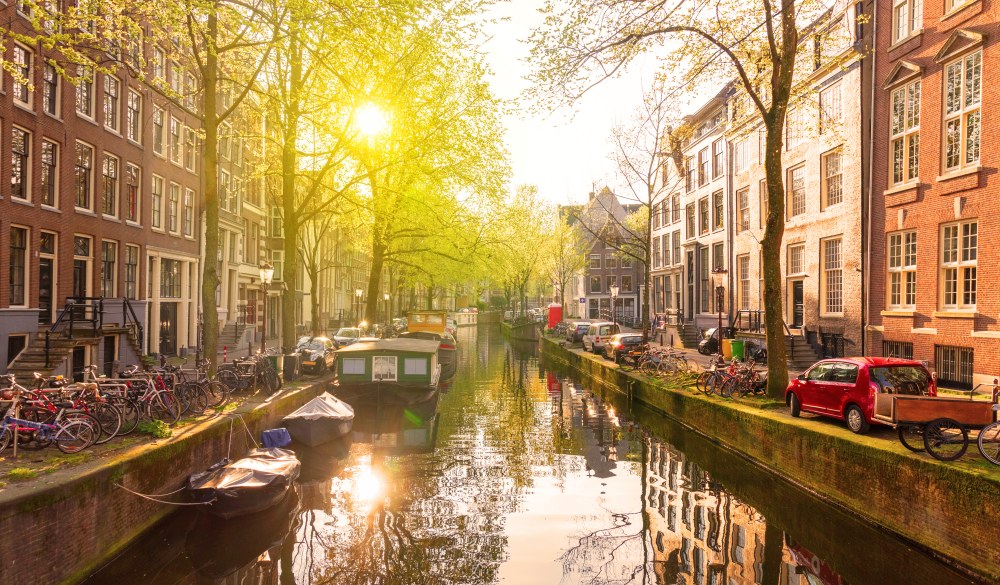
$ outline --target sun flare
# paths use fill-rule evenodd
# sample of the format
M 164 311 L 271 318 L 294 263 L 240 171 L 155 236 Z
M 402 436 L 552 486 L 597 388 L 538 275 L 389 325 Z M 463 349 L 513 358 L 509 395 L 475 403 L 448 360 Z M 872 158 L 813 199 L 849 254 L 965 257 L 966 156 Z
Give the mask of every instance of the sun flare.
M 375 104 L 371 103 L 366 103 L 356 111 L 354 125 L 361 134 L 369 138 L 377 136 L 386 132 L 389 127 L 389 121 L 385 112 Z

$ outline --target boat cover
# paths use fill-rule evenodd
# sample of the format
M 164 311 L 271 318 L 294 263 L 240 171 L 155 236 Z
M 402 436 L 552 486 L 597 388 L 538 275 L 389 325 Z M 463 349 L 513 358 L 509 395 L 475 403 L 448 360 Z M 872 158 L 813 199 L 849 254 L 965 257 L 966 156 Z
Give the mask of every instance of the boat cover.
M 286 421 L 298 419 L 313 421 L 321 418 L 337 420 L 353 420 L 354 416 L 354 409 L 348 404 L 328 393 L 324 393 L 311 400 L 295 411 L 283 418 Z
M 193 490 L 212 490 L 223 493 L 250 488 L 259 488 L 271 485 L 287 487 L 299 476 L 300 462 L 292 451 L 276 448 L 251 450 L 247 457 L 223 466 L 214 466 L 203 473 L 191 475 L 188 486 Z

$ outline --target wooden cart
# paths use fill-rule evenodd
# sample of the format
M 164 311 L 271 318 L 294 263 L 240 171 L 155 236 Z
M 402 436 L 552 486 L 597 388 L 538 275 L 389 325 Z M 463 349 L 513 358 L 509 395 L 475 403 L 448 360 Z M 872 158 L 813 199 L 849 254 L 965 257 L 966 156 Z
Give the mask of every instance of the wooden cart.
M 972 392 L 969 398 L 878 393 L 875 397 L 873 418 L 878 421 L 896 427 L 900 442 L 907 448 L 916 452 L 926 451 L 935 458 L 944 461 L 956 460 L 964 454 L 969 445 L 969 430 L 981 429 L 978 442 L 980 450 L 987 459 L 996 463 L 997 451 L 992 445 L 1000 439 L 1000 425 L 995 424 L 997 410 L 994 402 L 972 400 Z M 984 443 L 990 447 L 984 449 Z

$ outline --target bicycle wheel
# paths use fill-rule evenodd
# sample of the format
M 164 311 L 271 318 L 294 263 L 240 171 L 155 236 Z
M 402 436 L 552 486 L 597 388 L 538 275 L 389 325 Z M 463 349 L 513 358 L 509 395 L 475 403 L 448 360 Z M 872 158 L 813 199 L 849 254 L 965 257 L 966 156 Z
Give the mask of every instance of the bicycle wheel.
M 994 422 L 982 429 L 979 434 L 977 441 L 978 449 L 985 459 L 996 465 L 1000 465 L 1000 422 Z
M 696 379 L 696 389 L 707 394 L 708 393 L 706 389 L 708 382 L 715 372 L 707 370 L 698 375 Z
M 678 372 L 682 373 L 686 373 L 690 371 L 690 365 L 686 357 L 679 355 L 674 355 L 670 357 L 670 361 L 673 363 L 674 369 Z
M 136 402 L 130 399 L 123 398 L 112 401 L 118 409 L 122 416 L 122 425 L 117 434 L 123 436 L 133 432 L 139 423 L 142 416 L 141 410 Z
M 161 420 L 169 424 L 177 422 L 180 417 L 180 413 L 179 402 L 170 391 L 161 391 L 155 393 L 147 404 L 147 416 L 153 420 Z
M 122 424 L 122 417 L 121 413 L 116 407 L 109 403 L 105 402 L 89 404 L 88 407 L 91 414 L 97 419 L 100 426 L 101 434 L 99 438 L 95 441 L 95 444 L 102 444 L 107 442 L 119 434 Z
M 263 372 L 262 377 L 263 386 L 269 394 L 276 392 L 281 388 L 281 380 L 273 370 L 268 369 Z
M 925 426 L 923 439 L 926 450 L 933 457 L 942 461 L 952 461 L 961 457 L 968 448 L 968 431 L 956 421 L 948 418 L 940 418 L 932 421 Z
M 32 432 L 28 434 L 21 430 L 18 437 L 18 449 L 39 450 L 48 447 L 51 443 L 51 438 L 47 435 L 40 432 Z M 23 408 L 20 414 L 20 418 L 34 422 L 41 423 L 46 423 L 54 418 L 55 413 L 44 408 L 27 406 Z
M 229 388 L 223 383 L 216 381 L 207 381 L 202 383 L 202 387 L 206 394 L 208 401 L 207 407 L 211 408 L 222 408 L 228 403 L 230 396 Z
M 922 428 L 918 425 L 913 425 L 899 424 L 897 428 L 898 437 L 903 446 L 909 450 L 915 452 L 924 452 L 924 448 Z
M 0 454 L 8 447 L 12 440 L 12 433 L 10 429 L 6 427 L 2 428 L 4 429 L 0 429 Z
M 182 414 L 190 413 L 196 415 L 201 415 L 207 407 L 208 399 L 205 395 L 200 385 L 194 382 L 186 382 L 178 385 L 174 393 L 180 403 Z
M 69 454 L 76 453 L 94 444 L 96 440 L 99 431 L 90 424 L 81 419 L 72 419 L 61 424 L 59 430 L 55 433 L 54 437 L 57 447 L 61 452 Z
M 729 398 L 738 398 L 740 395 L 740 379 L 734 375 L 723 382 L 719 389 L 719 393 L 722 397 Z
M 729 376 L 721 372 L 716 372 L 714 376 L 709 380 L 707 394 L 720 394 L 722 387 L 729 378 Z
M 240 382 L 239 376 L 232 369 L 221 369 L 216 373 L 215 380 L 216 381 L 223 384 L 227 387 L 230 394 L 234 392 L 239 388 Z

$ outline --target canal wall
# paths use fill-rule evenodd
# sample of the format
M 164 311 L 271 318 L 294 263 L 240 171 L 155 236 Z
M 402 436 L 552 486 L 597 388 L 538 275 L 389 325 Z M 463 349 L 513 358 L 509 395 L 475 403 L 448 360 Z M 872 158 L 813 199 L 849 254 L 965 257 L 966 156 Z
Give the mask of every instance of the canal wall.
M 234 460 L 253 447 L 247 429 L 259 441 L 261 431 L 274 426 L 287 414 L 327 389 L 327 381 L 286 391 L 269 401 L 243 406 L 237 412 L 180 428 L 171 438 L 129 449 L 125 454 L 91 465 L 62 470 L 46 478 L 48 483 L 0 491 L 0 583 L 11 585 L 43 583 L 75 583 L 115 555 L 133 540 L 176 508 L 133 495 L 116 486 L 121 485 L 142 494 L 168 494 L 182 487 L 192 472 L 203 470 L 229 454 Z M 185 501 L 184 492 L 160 497 L 170 501 Z
M 544 359 L 567 365 L 591 381 L 651 407 L 837 505 L 966 570 L 995 582 L 1000 582 L 1000 549 L 994 546 L 1000 512 L 1000 473 L 993 467 L 940 462 L 927 455 L 909 453 L 896 441 L 852 434 L 845 426 L 817 420 L 792 418 L 786 414 L 732 401 L 706 397 L 690 388 L 671 388 L 642 376 L 622 370 L 610 362 L 585 353 L 566 349 L 560 342 L 544 337 L 541 343 Z

